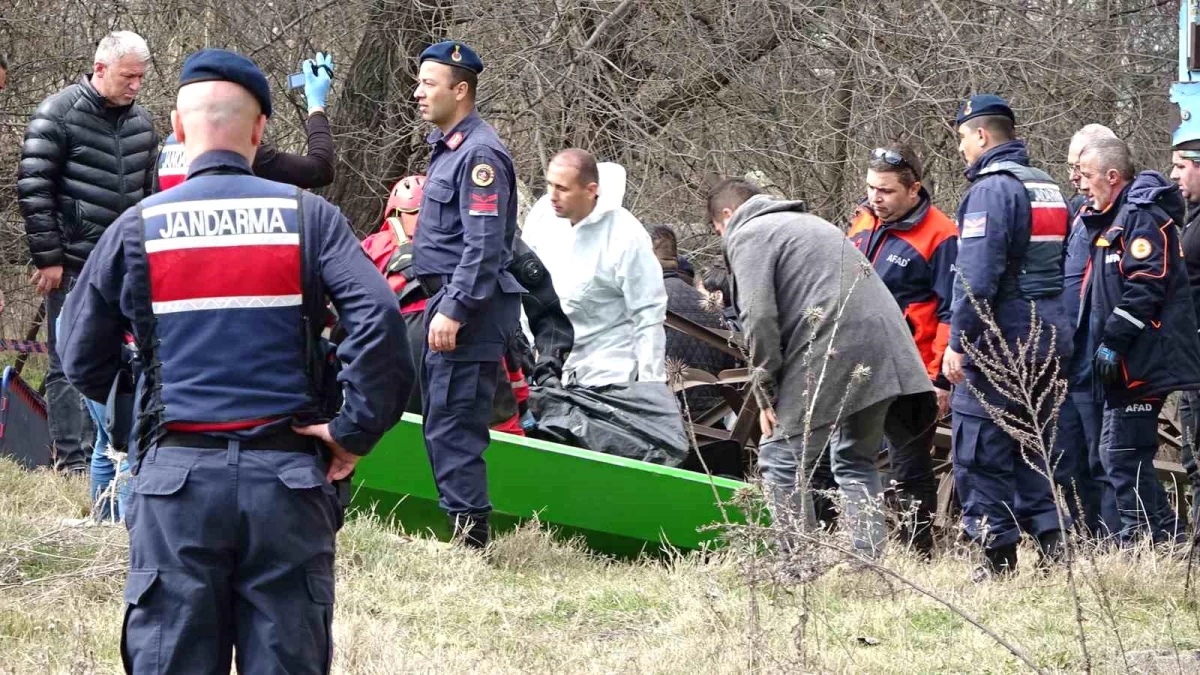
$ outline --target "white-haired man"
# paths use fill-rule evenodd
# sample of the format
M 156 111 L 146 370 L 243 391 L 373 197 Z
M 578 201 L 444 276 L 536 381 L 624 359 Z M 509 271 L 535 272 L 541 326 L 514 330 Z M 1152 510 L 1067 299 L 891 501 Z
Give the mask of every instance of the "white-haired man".
M 56 348 L 56 321 L 66 296 L 101 234 L 116 217 L 150 193 L 155 157 L 159 141 L 149 114 L 134 102 L 142 84 L 150 54 L 145 40 L 133 32 L 120 31 L 109 34 L 98 43 L 92 73 L 43 100 L 34 113 L 26 130 L 18 176 L 18 198 L 35 271 L 31 280 L 46 300 L 50 361 L 46 382 L 51 436 L 56 449 L 55 466 L 59 470 L 86 471 L 89 451 L 85 437 L 85 415 L 80 397 L 64 377 Z
M 1057 477 L 1066 494 L 1073 519 L 1089 533 L 1101 538 L 1111 535 L 1120 529 L 1114 490 L 1102 465 L 1099 449 L 1104 401 L 1094 393 L 1092 385 L 1092 357 L 1098 345 L 1094 344 L 1089 325 L 1079 322 L 1083 287 L 1089 272 L 1094 242 L 1099 233 L 1087 230 L 1082 217 L 1090 214 L 1090 184 L 1081 182 L 1080 156 L 1088 146 L 1099 141 L 1118 138 L 1107 126 L 1093 123 L 1082 127 L 1073 136 L 1068 149 L 1067 163 L 1070 170 L 1070 180 L 1077 193 L 1070 199 L 1071 225 L 1064 264 L 1064 303 L 1073 328 L 1073 347 L 1066 371 L 1071 389 L 1059 418 Z

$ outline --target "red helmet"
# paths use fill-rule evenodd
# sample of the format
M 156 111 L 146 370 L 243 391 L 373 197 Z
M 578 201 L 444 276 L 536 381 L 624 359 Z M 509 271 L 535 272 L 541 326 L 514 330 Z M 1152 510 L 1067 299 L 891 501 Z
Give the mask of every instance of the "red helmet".
M 385 218 L 399 214 L 419 212 L 423 196 L 423 189 L 427 178 L 423 175 L 415 175 L 403 178 L 396 183 L 391 190 L 385 209 Z
M 400 229 L 406 237 L 411 239 L 414 235 L 423 196 L 423 189 L 427 178 L 423 175 L 415 175 L 403 178 L 394 185 L 390 192 L 384 214 L 384 224 L 387 225 L 394 219 L 399 221 Z M 395 229 L 396 223 L 392 223 L 391 227 Z

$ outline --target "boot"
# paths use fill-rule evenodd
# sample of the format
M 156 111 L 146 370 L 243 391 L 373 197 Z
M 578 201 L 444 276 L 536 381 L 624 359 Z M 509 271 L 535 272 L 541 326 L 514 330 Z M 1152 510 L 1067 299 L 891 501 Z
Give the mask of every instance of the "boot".
M 931 561 L 934 547 L 933 526 L 934 514 L 930 504 L 936 504 L 936 495 L 931 499 L 920 500 L 898 499 L 897 510 L 901 515 L 898 531 L 900 541 L 911 548 L 912 552 L 916 554 L 921 561 Z M 916 500 L 916 509 L 910 506 Z
M 996 578 L 1002 578 L 1015 573 L 1017 564 L 1017 544 L 1013 544 L 984 550 L 986 562 L 975 570 L 972 575 L 972 580 L 977 583 Z
M 931 523 L 926 522 L 907 523 L 901 527 L 899 532 L 901 541 L 910 545 L 914 554 L 922 561 L 931 561 L 933 552 L 934 542 Z
M 473 514 L 462 513 L 458 514 L 448 514 L 449 521 L 453 535 L 451 540 L 456 543 L 460 543 L 472 549 L 482 550 L 486 548 L 489 541 L 489 527 L 487 514 Z
M 1040 555 L 1038 567 L 1045 568 L 1061 563 L 1065 559 L 1067 551 L 1065 536 L 1061 530 L 1052 530 L 1036 536 Z

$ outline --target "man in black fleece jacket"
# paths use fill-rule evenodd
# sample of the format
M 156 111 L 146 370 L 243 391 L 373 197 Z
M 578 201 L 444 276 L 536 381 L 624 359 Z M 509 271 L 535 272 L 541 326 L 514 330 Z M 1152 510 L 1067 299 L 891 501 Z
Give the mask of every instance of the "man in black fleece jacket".
M 301 155 L 280 151 L 273 143 L 265 141 L 258 149 L 251 167 L 255 175 L 270 180 L 289 184 L 305 189 L 316 189 L 330 185 L 334 181 L 337 158 L 325 105 L 332 78 L 333 66 L 332 57 L 319 51 L 313 59 L 307 60 L 301 65 L 305 78 L 304 93 L 308 107 L 308 117 L 306 122 L 307 154 Z M 188 169 L 188 164 L 183 154 L 183 147 L 171 133 L 164 143 L 158 162 L 154 192 L 170 189 L 183 181 Z

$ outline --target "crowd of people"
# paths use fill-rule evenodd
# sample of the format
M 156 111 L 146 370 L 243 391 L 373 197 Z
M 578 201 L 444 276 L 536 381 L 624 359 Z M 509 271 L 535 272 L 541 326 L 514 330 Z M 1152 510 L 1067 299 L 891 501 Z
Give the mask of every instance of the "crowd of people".
M 889 142 L 870 153 L 863 200 L 848 223 L 832 224 L 808 212 L 802 202 L 769 196 L 751 181 L 732 177 L 713 184 L 703 205 L 728 265 L 694 273 L 669 226 L 646 227 L 624 206 L 625 170 L 577 148 L 563 149 L 547 164 L 545 193 L 518 227 L 516 171 L 503 139 L 474 108 L 484 61 L 462 41 L 442 41 L 421 52 L 414 98 L 421 117 L 432 126 L 428 169 L 394 184 L 378 231 L 360 243 L 337 208 L 307 190 L 331 183 L 337 162 L 325 108 L 335 65 L 324 53 L 304 63 L 308 151 L 294 156 L 263 142 L 273 105 L 266 77 L 248 57 L 221 49 L 201 49 L 184 61 L 166 143 L 137 99 L 151 54 L 143 38 L 122 30 L 100 40 L 92 72 L 41 103 L 27 127 L 17 184 L 38 292 L 46 297 L 51 358 L 47 386 L 56 469 L 92 473 L 94 496 L 109 495 L 100 517 L 125 519 L 131 537 L 122 654 L 129 672 L 188 672 L 204 664 L 255 672 L 328 672 L 331 653 L 334 536 L 344 517 L 337 487 L 406 410 L 422 413 L 425 444 L 449 525 L 460 543 L 485 550 L 491 513 L 483 454 L 492 428 L 519 434 L 537 427 L 537 392 L 575 391 L 603 397 L 644 386 L 666 393 L 669 360 L 716 374 L 734 365 L 722 351 L 663 328 L 669 310 L 710 328 L 743 332 L 761 408 L 757 461 L 772 517 L 799 530 L 818 526 L 810 475 L 827 474 L 845 496 L 841 519 L 859 556 L 879 557 L 886 538 L 877 456 L 885 446 L 905 523 L 900 538 L 925 557 L 933 554 L 932 520 L 937 498 L 931 452 L 938 419 L 952 416 L 954 474 L 966 531 L 985 552 L 978 581 L 1012 573 L 1022 532 L 1036 541 L 1041 565 L 1061 560 L 1066 530 L 1123 545 L 1176 542 L 1183 533 L 1153 468 L 1163 397 L 1183 391 L 1186 466 L 1197 477 L 1191 438 L 1200 408 L 1200 352 L 1192 285 L 1200 282 L 1200 246 L 1187 200 L 1200 201 L 1200 138 L 1175 144 L 1171 177 L 1134 168 L 1128 146 L 1103 126 L 1088 124 L 1073 139 L 1068 157 L 1075 194 L 1068 201 L 1051 175 L 1033 167 L 1009 104 L 995 94 L 972 95 L 953 119 L 970 186 L 953 219 L 933 205 L 915 149 Z M 1032 416 L 994 362 L 1032 338 L 1029 356 L 1071 387 L 1043 453 L 1010 433 L 1004 421 Z M 116 455 L 92 444 L 90 428 L 103 433 L 101 444 L 128 451 L 129 488 L 111 498 Z M 712 407 L 717 395 L 698 387 L 681 398 L 692 412 Z M 1056 503 L 1052 481 L 1068 495 Z

